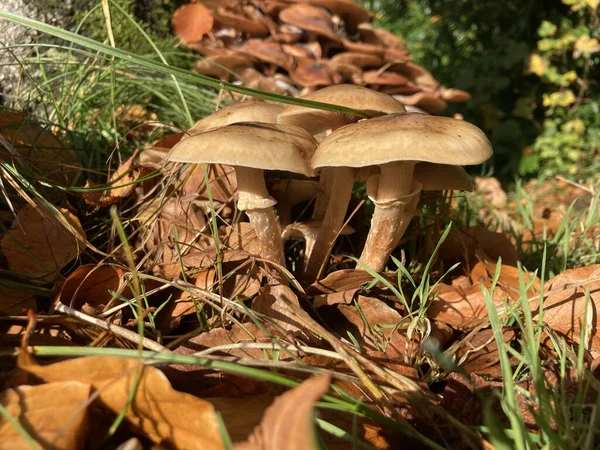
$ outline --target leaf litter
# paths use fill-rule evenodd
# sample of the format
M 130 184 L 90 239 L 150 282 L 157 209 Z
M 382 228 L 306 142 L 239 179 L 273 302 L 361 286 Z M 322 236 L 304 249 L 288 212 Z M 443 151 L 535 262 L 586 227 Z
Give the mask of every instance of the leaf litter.
M 499 345 L 490 326 L 486 291 L 502 317 L 526 304 L 534 322 L 546 331 L 539 354 L 557 356 L 556 335 L 571 345 L 583 344 L 585 366 L 596 370 L 600 347 L 597 329 L 600 265 L 564 270 L 542 284 L 539 275 L 518 266 L 523 254 L 544 232 L 547 240 L 560 231 L 566 202 L 582 200 L 564 194 L 534 214 L 533 231 L 524 230 L 524 222 L 510 210 L 515 206 L 492 178 L 476 180 L 488 209 L 480 211 L 480 225 L 455 227 L 440 248 L 437 263 L 447 268 L 460 262 L 445 278 L 441 266 L 433 266 L 434 284 L 419 292 L 419 283 L 429 282 L 422 273 L 409 280 L 401 269 L 381 273 L 376 281 L 369 272 L 352 268 L 347 259 L 334 255 L 332 269 L 313 285 L 303 286 L 284 268 L 275 269 L 261 257 L 256 234 L 235 208 L 237 185 L 234 170 L 226 165 L 199 166 L 165 163 L 165 157 L 184 134 L 169 134 L 127 159 L 101 183 L 89 181 L 77 206 L 53 198 L 56 210 L 41 202 L 21 206 L 15 217 L 6 216 L 7 229 L 1 237 L 2 269 L 39 290 L 31 292 L 0 283 L 0 325 L 6 335 L 62 345 L 134 348 L 140 342 L 97 329 L 75 317 L 47 316 L 58 303 L 110 324 L 132 329 L 143 319 L 146 338 L 154 339 L 175 355 L 200 357 L 281 374 L 300 384 L 294 389 L 284 389 L 256 376 L 219 370 L 207 365 L 171 364 L 155 367 L 135 359 L 89 356 L 40 365 L 22 348 L 14 378 L 5 382 L 2 403 L 9 414 L 28 424 L 27 432 L 36 442 L 58 448 L 85 448 L 94 436 L 89 422 L 100 414 L 111 421 L 124 414 L 118 442 L 134 437 L 172 448 L 223 448 L 223 435 L 219 428 L 218 410 L 237 448 L 315 448 L 315 423 L 338 424 L 375 448 L 395 448 L 396 442 L 415 442 L 393 432 L 388 422 L 375 421 L 314 407 L 321 395 L 341 393 L 374 412 L 404 420 L 427 437 L 439 432 L 427 421 L 432 413 L 444 426 L 481 425 L 484 420 L 484 399 L 502 390 L 501 346 L 519 348 L 525 337 L 515 322 L 505 321 Z M 125 216 L 136 267 L 130 267 L 113 228 L 97 226 L 94 220 L 115 204 Z M 26 442 L 16 428 L 6 421 L 0 423 L 0 448 L 18 448 Z M 531 431 L 538 432 L 532 403 L 519 392 L 518 404 Z M 55 182 L 71 182 L 77 164 L 63 151 L 59 167 L 70 167 Z M 119 112 L 131 123 L 148 119 L 147 113 L 132 107 Z M 45 146 L 60 146 L 49 130 L 30 123 L 29 132 L 43 133 Z M 10 132 L 22 154 L 33 139 Z M 524 391 L 536 392 L 533 383 L 525 374 L 517 385 Z M 553 387 L 561 382 L 550 365 L 543 370 Z M 25 329 L 27 311 L 36 311 L 37 326 Z M 328 434 L 318 431 L 331 448 L 346 448 Z M 525 231 L 518 239 L 503 228 L 503 223 Z M 412 310 L 397 298 L 398 291 L 411 300 Z M 501 420 L 507 419 L 498 403 L 491 407 Z M 446 434 L 447 442 L 458 443 L 465 436 Z M 571 384 L 583 375 L 568 369 Z M 414 308 L 417 296 L 424 301 L 422 311 Z M 513 354 L 509 360 L 514 368 L 521 363 Z M 9 127 L 23 116 L 9 116 Z M 138 319 L 135 304 L 140 304 L 143 317 Z M 110 245 L 96 245 L 109 236 Z M 27 163 L 36 170 L 35 157 Z M 98 247 L 110 253 L 93 252 Z

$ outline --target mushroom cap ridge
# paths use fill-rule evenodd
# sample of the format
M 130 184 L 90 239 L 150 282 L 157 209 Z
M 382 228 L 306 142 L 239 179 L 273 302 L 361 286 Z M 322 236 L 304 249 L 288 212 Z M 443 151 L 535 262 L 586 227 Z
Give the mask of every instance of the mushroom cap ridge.
M 167 159 L 174 162 L 199 163 L 214 163 L 268 170 L 279 170 L 299 173 L 309 177 L 314 175 L 309 163 L 317 144 L 313 137 L 305 130 L 299 127 L 255 122 L 242 122 L 211 130 L 190 137 L 182 141 L 173 148 Z
M 492 154 L 491 144 L 483 132 L 477 127 L 467 122 L 451 118 L 432 116 L 415 113 L 407 114 L 391 114 L 342 127 L 324 139 L 310 161 L 313 168 L 328 167 L 361 167 L 384 164 L 397 161 L 418 161 L 454 165 L 475 165 L 486 161 Z

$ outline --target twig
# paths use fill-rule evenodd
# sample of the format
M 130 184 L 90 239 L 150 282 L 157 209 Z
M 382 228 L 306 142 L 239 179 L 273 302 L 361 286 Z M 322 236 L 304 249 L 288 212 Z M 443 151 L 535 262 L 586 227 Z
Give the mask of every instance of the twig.
M 157 352 L 172 353 L 169 349 L 150 339 L 144 337 L 140 338 L 138 334 L 125 328 L 118 326 L 88 315 L 67 306 L 59 302 L 54 308 L 58 312 L 77 318 L 82 321 L 98 327 L 104 330 L 109 331 L 133 343 L 138 344 L 141 342 L 144 348 Z

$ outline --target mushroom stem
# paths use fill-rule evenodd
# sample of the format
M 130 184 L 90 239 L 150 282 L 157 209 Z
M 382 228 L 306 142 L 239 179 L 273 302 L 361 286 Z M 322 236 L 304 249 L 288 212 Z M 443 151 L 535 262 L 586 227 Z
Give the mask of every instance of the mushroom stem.
M 389 163 L 381 166 L 380 179 L 376 193 L 373 197 L 375 208 L 367 240 L 359 261 L 377 272 L 382 271 L 389 257 L 401 238 L 400 231 L 407 226 L 402 220 L 406 205 L 413 200 L 411 194 L 415 162 L 411 161 Z
M 314 282 L 320 274 L 322 268 L 326 262 L 334 242 L 336 238 L 343 228 L 344 220 L 351 197 L 354 178 L 354 172 L 352 168 L 344 167 L 335 167 L 333 177 L 331 183 L 331 194 L 330 198 L 322 225 L 317 235 L 313 250 L 311 254 L 305 271 L 304 278 L 308 283 Z
M 329 202 L 331 198 L 331 193 L 334 168 L 330 167 L 324 167 L 320 172 L 318 193 L 315 199 L 315 201 L 312 218 L 316 220 L 323 220 L 326 213 Z
M 281 265 L 285 267 L 285 261 L 280 227 L 273 206 L 277 203 L 269 194 L 266 188 L 262 169 L 257 169 L 238 166 L 235 168 L 238 188 L 238 209 L 246 212 L 250 222 L 254 229 L 261 249 L 261 256 L 265 259 Z

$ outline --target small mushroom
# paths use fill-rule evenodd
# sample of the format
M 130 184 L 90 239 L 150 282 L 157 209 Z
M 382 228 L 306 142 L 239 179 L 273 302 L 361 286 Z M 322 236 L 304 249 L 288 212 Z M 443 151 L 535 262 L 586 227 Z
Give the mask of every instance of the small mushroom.
M 284 241 L 288 239 L 300 239 L 304 240 L 305 244 L 303 260 L 303 266 L 306 266 L 314 248 L 316 242 L 316 238 L 320 229 L 322 226 L 322 220 L 308 220 L 310 221 L 292 223 L 286 226 L 281 234 Z M 351 226 L 347 225 L 340 231 L 340 236 L 345 236 L 353 234 L 355 230 Z
M 230 49 L 227 53 L 210 56 L 196 62 L 194 69 L 197 73 L 218 78 L 222 81 L 228 81 L 238 68 L 239 69 L 245 67 L 252 67 L 253 64 L 250 58 L 240 53 L 233 55 Z
M 317 145 L 313 137 L 306 131 L 299 127 L 251 122 L 244 122 L 230 125 L 200 133 L 182 141 L 174 147 L 168 158 L 169 161 L 192 163 L 210 163 L 227 164 L 235 168 L 238 188 L 238 199 L 237 206 L 240 211 L 245 211 L 256 233 L 261 250 L 261 256 L 265 259 L 285 266 L 281 233 L 273 207 L 277 203 L 267 191 L 263 174 L 264 170 L 279 170 L 297 173 L 310 177 L 313 172 L 308 162 Z
M 458 165 L 470 165 L 482 163 L 492 155 L 491 145 L 483 132 L 472 124 L 450 118 L 430 116 L 421 114 L 392 114 L 341 127 L 322 141 L 311 161 L 313 168 L 328 167 L 344 168 L 348 175 L 351 167 L 380 166 L 380 179 L 374 199 L 375 209 L 366 243 L 359 261 L 375 271 L 381 271 L 399 240 L 398 231 L 406 204 L 414 199 L 415 191 L 413 187 L 414 167 L 419 162 Z M 332 198 L 338 194 L 334 181 Z M 316 245 L 312 257 L 318 252 Z M 332 243 L 326 243 L 328 249 Z

